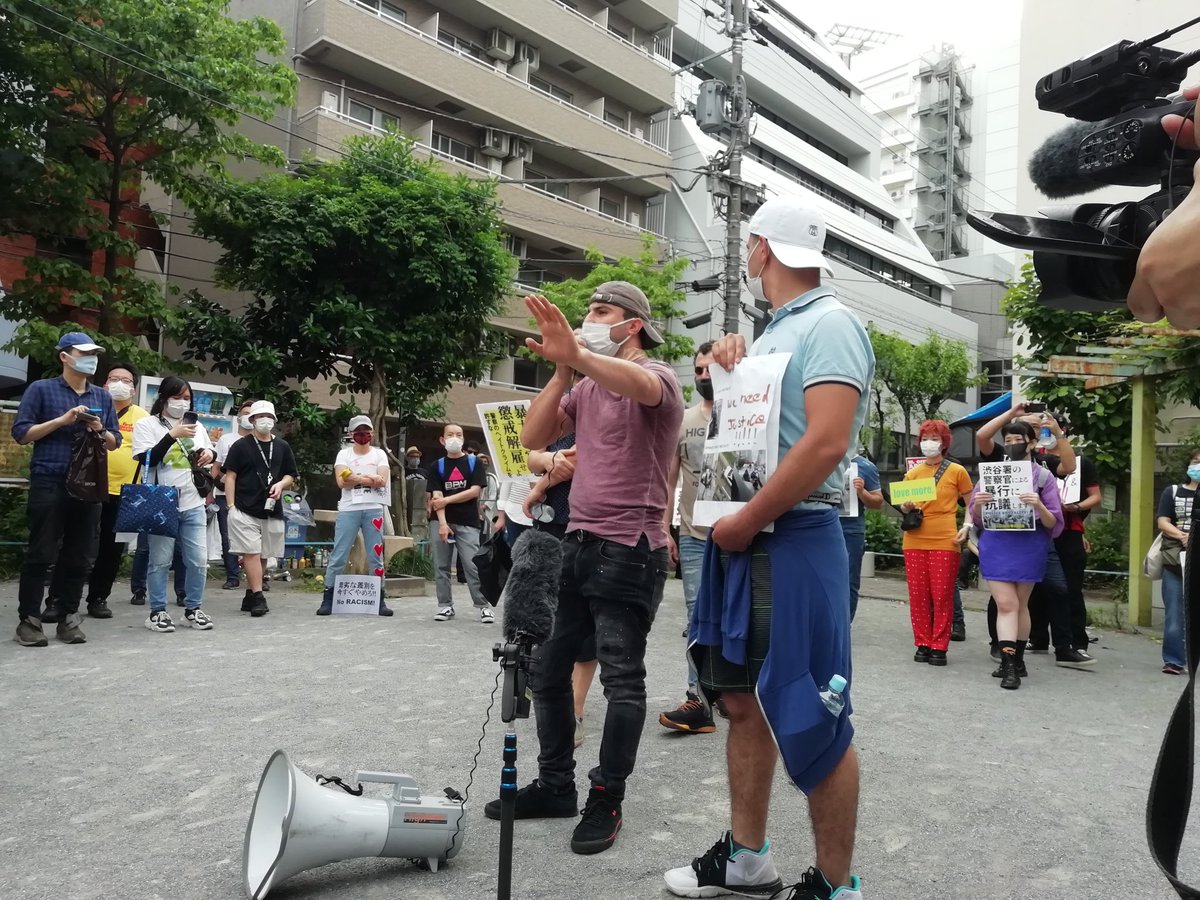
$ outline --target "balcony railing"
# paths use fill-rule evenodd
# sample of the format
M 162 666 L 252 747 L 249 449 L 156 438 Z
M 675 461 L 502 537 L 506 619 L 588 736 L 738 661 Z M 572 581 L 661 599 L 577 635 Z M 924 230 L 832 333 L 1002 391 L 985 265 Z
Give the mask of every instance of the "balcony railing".
M 569 199 L 562 197 L 536 185 L 517 183 L 516 186 L 549 198 L 597 217 L 619 224 L 637 233 L 647 232 L 666 241 L 666 236 L 643 225 L 635 225 L 622 219 Z M 433 156 L 459 166 L 475 170 L 502 183 L 512 182 L 514 179 L 493 171 L 485 166 L 446 153 L 420 141 L 415 141 L 414 145 Z M 368 124 L 347 115 L 325 107 L 315 107 L 299 117 L 297 124 L 302 125 L 315 115 L 322 115 L 338 120 L 350 126 L 383 135 L 394 133 L 379 126 Z
M 660 40 L 658 35 L 654 35 L 653 51 L 641 46 L 613 32 L 605 26 L 580 11 L 573 6 L 560 0 L 551 0 L 555 3 L 595 28 L 605 33 L 608 37 L 645 56 L 667 69 L 675 68 L 670 61 L 670 50 L 669 41 Z
M 504 69 L 479 59 L 465 50 L 448 44 L 405 22 L 401 22 L 375 9 L 352 0 L 330 0 L 348 5 L 363 13 L 374 16 L 387 26 L 402 30 L 422 41 L 454 54 L 478 66 L 495 77 L 503 78 L 531 92 L 535 92 L 541 97 L 560 104 L 577 114 L 583 116 L 632 140 L 665 153 L 669 151 L 665 139 L 660 144 L 645 137 L 640 137 L 628 129 L 611 123 L 601 116 L 596 115 L 571 103 L 552 96 L 530 85 L 528 81 L 513 75 Z M 318 0 L 306 0 L 305 7 L 313 5 Z M 655 133 L 653 127 L 650 131 L 652 137 Z

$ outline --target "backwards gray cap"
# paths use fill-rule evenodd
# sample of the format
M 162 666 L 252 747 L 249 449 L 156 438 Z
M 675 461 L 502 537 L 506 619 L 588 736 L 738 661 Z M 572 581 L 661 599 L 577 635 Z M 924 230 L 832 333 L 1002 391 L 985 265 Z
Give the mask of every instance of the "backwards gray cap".
M 642 290 L 632 283 L 621 281 L 604 282 L 596 288 L 590 300 L 591 303 L 605 303 L 622 308 L 643 322 L 643 346 L 657 346 L 663 344 L 663 337 L 653 323 L 651 309 L 648 299 Z

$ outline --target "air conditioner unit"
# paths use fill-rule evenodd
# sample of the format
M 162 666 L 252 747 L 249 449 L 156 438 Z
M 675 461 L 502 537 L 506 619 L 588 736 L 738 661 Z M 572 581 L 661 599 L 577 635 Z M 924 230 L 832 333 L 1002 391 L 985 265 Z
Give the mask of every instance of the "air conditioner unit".
M 514 235 L 508 234 L 505 241 L 506 249 L 513 255 L 522 260 L 527 257 L 527 243 L 526 239 Z
M 510 135 L 502 130 L 493 128 L 485 128 L 482 135 L 481 146 L 481 151 L 484 155 L 503 158 L 509 156 L 510 140 Z
M 644 131 L 641 127 L 635 126 L 632 129 L 632 133 L 635 138 L 639 140 L 644 140 Z
M 486 53 L 490 58 L 506 61 L 512 60 L 514 55 L 515 43 L 514 37 L 498 28 L 493 28 L 488 31 Z
M 538 47 L 522 41 L 516 44 L 516 59 L 528 64 L 529 71 L 538 71 L 540 64 L 540 51 Z
M 531 163 L 533 159 L 533 147 L 530 141 L 514 138 L 511 140 L 510 153 L 510 158 L 519 159 L 526 163 Z
M 322 95 L 321 108 L 337 112 L 339 111 L 339 99 L 337 93 L 330 91 L 324 91 Z
M 627 222 L 635 228 L 640 228 L 641 220 L 641 213 L 636 211 L 629 211 Z

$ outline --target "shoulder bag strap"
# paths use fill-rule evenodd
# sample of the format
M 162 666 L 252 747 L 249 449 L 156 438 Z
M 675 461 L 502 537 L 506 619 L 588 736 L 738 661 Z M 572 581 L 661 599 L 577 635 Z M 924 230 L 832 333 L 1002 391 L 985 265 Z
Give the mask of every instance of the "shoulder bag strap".
M 944 458 L 934 476 L 935 484 L 939 483 L 942 477 L 948 469 L 951 464 L 951 461 Z

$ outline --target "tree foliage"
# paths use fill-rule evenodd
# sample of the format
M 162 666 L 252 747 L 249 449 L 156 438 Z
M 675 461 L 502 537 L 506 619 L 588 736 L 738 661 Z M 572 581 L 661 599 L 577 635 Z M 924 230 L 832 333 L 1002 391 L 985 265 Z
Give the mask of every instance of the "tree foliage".
M 275 174 L 251 182 L 226 184 L 215 201 L 197 215 L 195 230 L 225 248 L 216 268 L 220 285 L 251 294 L 253 300 L 237 314 L 193 291 L 182 309 L 185 356 L 241 380 L 249 393 L 282 399 L 290 414 L 319 431 L 324 413 L 310 400 L 309 381 L 327 378 L 332 393 L 345 399 L 366 398 L 379 442 L 387 448 L 387 414 L 398 415 L 402 426 L 416 419 L 453 381 L 475 381 L 503 351 L 503 342 L 488 320 L 501 311 L 515 263 L 504 247 L 493 183 L 444 173 L 436 163 L 414 157 L 411 142 L 397 135 L 348 139 L 344 159 L 305 166 L 295 175 Z
M 11 347 L 41 363 L 53 360 L 53 340 L 64 317 L 93 325 L 109 351 L 156 372 L 170 363 L 143 348 L 140 337 L 156 335 L 175 318 L 160 283 L 138 269 L 137 256 L 143 243 L 129 216 L 147 179 L 189 205 L 202 205 L 215 184 L 226 180 L 229 158 L 254 158 L 273 165 L 283 162 L 279 148 L 257 144 L 233 128 L 245 113 L 267 119 L 293 102 L 296 77 L 287 63 L 264 63 L 259 57 L 282 57 L 287 45 L 277 24 L 264 18 L 228 19 L 229 0 L 174 0 L 166 4 L 133 0 L 58 0 L 53 6 L 0 0 L 0 147 L 9 177 L 0 211 L 0 234 L 27 234 L 39 239 L 39 254 L 26 260 L 27 276 L 10 287 L 0 307 L 6 319 L 21 322 Z
M 637 257 L 622 257 L 613 263 L 605 262 L 602 254 L 593 249 L 588 251 L 587 258 L 596 263 L 585 277 L 545 285 L 545 296 L 562 310 L 573 326 L 578 326 L 583 320 L 596 287 L 608 281 L 626 281 L 636 285 L 646 294 L 656 323 L 663 324 L 683 313 L 684 292 L 676 288 L 676 282 L 690 263 L 683 257 L 659 261 L 655 255 L 652 236 L 646 235 L 642 253 Z M 660 329 L 664 338 L 664 344 L 647 352 L 650 356 L 669 362 L 694 356 L 694 343 L 690 337 L 667 333 L 666 327 Z
M 914 345 L 895 334 L 884 332 L 871 325 L 869 333 L 876 360 L 875 376 L 871 389 L 871 414 L 874 445 L 872 451 L 876 459 L 881 458 L 885 436 L 890 430 L 889 402 L 895 403 L 903 422 L 903 435 L 913 435 L 913 418 L 932 419 L 940 417 L 942 404 L 974 385 L 980 383 L 982 375 L 972 374 L 972 364 L 965 341 L 948 340 L 933 332 L 922 343 Z
M 1025 396 L 1046 402 L 1050 412 L 1068 414 L 1072 431 L 1077 437 L 1072 443 L 1096 464 L 1102 482 L 1122 481 L 1128 471 L 1131 446 L 1132 403 L 1129 386 L 1124 384 L 1085 390 L 1082 380 L 1034 377 L 1023 382 Z M 1027 333 L 1014 361 L 1018 369 L 1032 362 L 1045 363 L 1054 355 L 1076 355 L 1080 345 L 1102 343 L 1108 338 L 1125 334 L 1133 319 L 1123 307 L 1112 312 L 1092 313 L 1051 308 L 1040 303 L 1041 286 L 1030 262 L 1022 267 L 1020 280 L 1013 282 L 1002 302 L 1002 309 L 1012 322 Z

